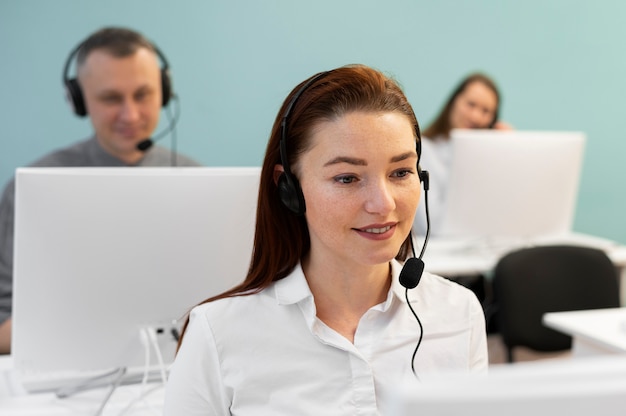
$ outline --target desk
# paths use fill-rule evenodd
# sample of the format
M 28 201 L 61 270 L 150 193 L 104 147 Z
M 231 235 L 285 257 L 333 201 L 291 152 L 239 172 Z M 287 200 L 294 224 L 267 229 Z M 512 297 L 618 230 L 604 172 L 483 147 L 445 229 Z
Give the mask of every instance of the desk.
M 486 238 L 432 238 L 429 242 L 423 258 L 426 270 L 432 273 L 447 276 L 478 274 L 489 275 L 501 257 L 511 251 L 520 248 L 541 245 L 555 245 L 559 244 L 588 246 L 602 250 L 607 254 L 618 270 L 620 281 L 620 297 L 622 305 L 626 305 L 626 247 L 616 242 L 598 237 L 579 233 L 571 233 L 559 236 L 554 236 L 522 240 Z M 419 237 L 415 237 L 415 244 L 416 250 L 422 246 L 423 240 Z
M 0 416 L 74 416 L 95 415 L 101 404 L 107 395 L 109 388 L 99 388 L 82 392 L 64 399 L 59 399 L 52 393 L 26 394 L 16 381 L 12 373 L 12 361 L 10 356 L 0 356 Z M 138 384 L 121 386 L 117 388 L 104 408 L 101 416 L 117 416 L 122 414 L 128 416 L 161 415 L 164 395 L 163 385 L 159 383 L 151 383 L 144 386 Z
M 626 308 L 610 308 L 604 309 L 546 313 L 543 318 L 543 323 L 549 327 L 572 336 L 573 340 L 572 350 L 573 356 L 582 356 L 604 354 L 626 353 Z

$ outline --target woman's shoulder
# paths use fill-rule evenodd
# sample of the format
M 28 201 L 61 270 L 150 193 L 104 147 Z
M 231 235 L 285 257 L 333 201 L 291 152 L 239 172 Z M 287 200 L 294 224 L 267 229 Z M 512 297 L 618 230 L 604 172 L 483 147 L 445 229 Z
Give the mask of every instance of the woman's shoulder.
M 268 296 L 267 292 L 270 288 L 254 293 L 245 293 L 224 297 L 208 302 L 200 304 L 191 309 L 190 316 L 204 316 L 208 318 L 217 317 L 221 319 L 229 316 L 238 315 L 242 312 L 248 312 L 257 308 L 263 303 Z

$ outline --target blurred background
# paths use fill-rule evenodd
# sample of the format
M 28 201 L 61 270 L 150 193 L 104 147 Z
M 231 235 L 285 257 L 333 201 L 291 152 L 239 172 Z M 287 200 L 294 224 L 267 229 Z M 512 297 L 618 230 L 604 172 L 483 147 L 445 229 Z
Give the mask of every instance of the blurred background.
M 0 0 L 0 118 L 3 128 L 0 137 L 0 181 L 4 186 L 18 166 L 26 165 L 48 152 L 91 135 L 89 120 L 75 117 L 65 101 L 61 80 L 63 66 L 70 51 L 91 32 L 108 25 L 128 26 L 141 32 L 157 44 L 169 60 L 175 89 L 180 99 L 181 116 L 178 125 L 178 150 L 209 166 L 260 166 L 269 132 L 283 99 L 296 84 L 316 72 L 351 63 L 368 64 L 396 78 L 404 88 L 423 127 L 429 123 L 459 80 L 470 71 L 483 70 L 497 81 L 503 97 L 501 118 L 521 130 L 573 130 L 585 132 L 588 136 L 574 230 L 626 242 L 626 195 L 621 184 L 625 177 L 626 136 L 621 125 L 626 108 L 625 2 L 618 0 L 527 0 L 523 2 L 500 0 L 308 0 L 109 0 L 105 2 L 77 0 Z M 170 135 L 162 139 L 159 144 L 170 147 Z M 167 118 L 163 115 L 159 131 L 167 127 Z

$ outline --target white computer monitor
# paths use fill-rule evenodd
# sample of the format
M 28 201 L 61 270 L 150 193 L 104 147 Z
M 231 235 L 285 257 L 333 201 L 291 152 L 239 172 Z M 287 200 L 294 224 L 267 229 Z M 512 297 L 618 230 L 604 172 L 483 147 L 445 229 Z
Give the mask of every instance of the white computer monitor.
M 453 152 L 444 215 L 439 235 L 446 237 L 499 237 L 523 239 L 564 234 L 572 231 L 584 153 L 585 136 L 582 132 L 537 131 L 458 130 L 452 130 L 451 135 Z
M 225 291 L 244 279 L 250 262 L 253 239 L 260 168 L 254 167 L 202 168 L 19 168 L 16 174 L 16 198 L 14 300 L 12 354 L 17 377 L 28 391 L 50 390 L 120 367 L 127 367 L 127 381 L 144 371 L 145 344 L 140 341 L 144 327 L 162 328 L 158 341 L 166 364 L 173 360 L 176 342 L 170 332 L 191 307 L 206 298 Z M 152 349 L 152 365 L 157 363 Z
M 622 416 L 626 410 L 626 355 L 611 355 L 574 359 L 563 359 L 491 366 L 488 375 L 448 374 L 418 382 L 414 380 L 402 383 L 386 390 L 383 402 L 385 416 L 415 416 L 428 415 L 447 416 L 470 415 L 493 416 L 552 416 L 557 415 L 580 416 Z

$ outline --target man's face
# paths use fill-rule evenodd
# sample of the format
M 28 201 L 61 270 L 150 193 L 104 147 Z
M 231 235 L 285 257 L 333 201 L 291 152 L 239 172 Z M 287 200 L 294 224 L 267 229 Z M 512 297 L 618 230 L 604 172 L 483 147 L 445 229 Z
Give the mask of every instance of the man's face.
M 86 107 L 100 145 L 112 155 L 129 162 L 137 161 L 143 154 L 135 148 L 139 142 L 151 136 L 158 123 L 162 103 L 161 76 L 158 60 L 155 53 L 145 48 L 140 48 L 134 54 L 124 57 L 116 57 L 103 50 L 95 50 L 90 53 L 78 72 L 79 80 L 84 96 Z

